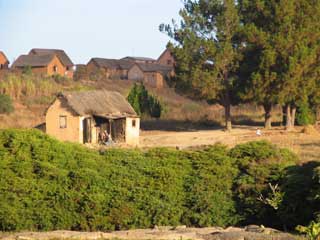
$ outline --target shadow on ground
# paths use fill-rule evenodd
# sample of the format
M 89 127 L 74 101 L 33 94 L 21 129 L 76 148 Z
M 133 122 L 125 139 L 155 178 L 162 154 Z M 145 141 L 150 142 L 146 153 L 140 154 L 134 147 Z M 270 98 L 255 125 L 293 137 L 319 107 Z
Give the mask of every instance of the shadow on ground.
M 235 116 L 232 121 L 234 125 L 254 126 L 257 127 L 264 127 L 264 120 L 254 120 L 245 115 L 238 115 L 240 116 Z M 280 127 L 282 124 L 282 123 L 278 121 L 274 121 L 273 123 L 272 121 L 272 126 L 276 127 Z
M 183 132 L 192 132 L 202 130 L 216 130 L 223 129 L 223 127 L 220 123 L 212 121 L 198 122 L 185 121 L 171 120 L 164 120 L 158 119 L 160 120 L 142 120 L 141 123 L 141 130 L 150 131 L 157 131 L 155 130 L 162 131 Z

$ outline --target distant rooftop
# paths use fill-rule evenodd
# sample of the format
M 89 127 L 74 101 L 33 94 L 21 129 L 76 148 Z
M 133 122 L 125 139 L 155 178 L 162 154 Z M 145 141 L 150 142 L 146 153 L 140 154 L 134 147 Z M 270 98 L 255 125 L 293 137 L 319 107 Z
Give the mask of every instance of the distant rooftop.
M 18 67 L 24 67 L 28 66 L 33 67 L 42 67 L 46 66 L 51 62 L 55 55 L 53 54 L 49 54 L 45 55 L 23 55 L 19 56 L 17 60 L 14 62 L 12 66 L 13 68 Z
M 93 61 L 98 67 L 101 67 L 113 69 L 121 69 L 128 70 L 135 64 L 131 62 L 133 61 L 124 60 L 122 58 L 121 60 L 115 59 L 97 58 L 93 58 L 89 61 Z
M 139 61 L 156 61 L 155 59 L 146 57 L 138 57 L 132 56 L 128 56 L 126 57 L 121 59 L 124 60 Z
M 58 49 L 45 49 L 33 48 L 29 53 L 29 55 L 48 55 L 53 54 L 57 55 L 63 64 L 68 67 L 72 67 L 74 65 L 70 58 L 69 57 L 64 50 Z

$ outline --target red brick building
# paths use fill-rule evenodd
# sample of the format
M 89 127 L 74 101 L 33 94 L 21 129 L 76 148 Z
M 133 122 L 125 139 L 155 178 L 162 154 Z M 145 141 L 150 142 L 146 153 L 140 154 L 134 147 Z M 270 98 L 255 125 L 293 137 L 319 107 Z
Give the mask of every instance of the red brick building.
M 59 75 L 63 76 L 65 75 L 66 67 L 62 62 L 58 56 L 54 54 L 50 54 L 46 55 L 23 55 L 19 56 L 17 60 L 13 63 L 11 68 L 19 72 L 22 72 L 25 68 L 30 67 L 33 74 L 41 75 L 46 76 Z
M 175 63 L 175 60 L 170 50 L 167 48 L 160 56 L 157 61 L 157 63 L 163 65 L 167 66 L 174 67 Z
M 43 49 L 35 48 L 30 51 L 28 55 L 33 56 L 56 55 L 60 60 L 64 67 L 63 71 L 59 72 L 60 75 L 65 76 L 71 78 L 73 78 L 74 70 L 74 65 L 72 61 L 69 56 L 68 56 L 64 50 L 56 49 Z
M 6 56 L 1 50 L 0 53 L 0 70 L 7 69 L 9 68 L 9 61 Z
M 93 58 L 88 62 L 87 67 L 87 72 L 89 75 L 98 74 L 102 74 L 104 79 L 128 79 L 128 71 L 135 63 L 130 61 L 124 60 L 111 59 L 99 58 Z
M 163 88 L 165 85 L 165 80 L 173 76 L 173 68 L 169 66 L 166 66 L 158 64 L 136 63 L 128 72 L 128 79 L 131 80 L 143 82 L 145 84 L 155 88 Z

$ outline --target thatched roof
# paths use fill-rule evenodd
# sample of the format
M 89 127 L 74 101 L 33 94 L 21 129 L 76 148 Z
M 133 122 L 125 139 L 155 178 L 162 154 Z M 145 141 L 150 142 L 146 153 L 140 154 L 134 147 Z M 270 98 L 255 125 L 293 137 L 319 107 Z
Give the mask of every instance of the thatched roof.
M 12 64 L 12 68 L 19 68 L 28 66 L 33 67 L 44 67 L 48 65 L 53 59 L 55 56 L 54 54 L 50 54 L 48 55 L 39 55 L 41 56 L 35 55 L 23 55 L 19 56 L 17 60 Z
M 29 55 L 48 55 L 53 54 L 57 55 L 61 62 L 67 67 L 73 67 L 74 64 L 73 63 L 69 57 L 65 52 L 64 50 L 56 49 L 41 49 L 35 48 L 37 49 L 32 49 L 29 53 Z
M 99 67 L 108 69 L 121 70 L 128 70 L 135 64 L 130 61 L 114 59 L 96 58 L 92 58 L 88 63 L 93 62 Z
M 91 91 L 77 92 L 61 93 L 57 96 L 66 100 L 66 104 L 77 114 L 81 116 L 89 115 L 93 115 L 111 118 L 136 117 L 138 116 L 131 106 L 127 101 L 120 93 L 112 91 L 100 90 L 95 90 Z

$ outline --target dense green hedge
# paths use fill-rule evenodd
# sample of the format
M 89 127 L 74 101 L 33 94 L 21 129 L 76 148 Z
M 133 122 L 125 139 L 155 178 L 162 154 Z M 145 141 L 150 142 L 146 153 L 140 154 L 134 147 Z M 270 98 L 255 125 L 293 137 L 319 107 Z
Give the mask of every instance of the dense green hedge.
M 150 227 L 154 225 L 176 225 L 183 224 L 202 227 L 212 225 L 224 226 L 245 223 L 260 223 L 280 226 L 284 221 L 291 221 L 291 217 L 296 218 L 295 209 L 303 206 L 305 201 L 304 196 L 311 200 L 313 205 L 307 207 L 319 210 L 315 194 L 320 192 L 314 170 L 316 166 L 310 170 L 310 174 L 299 173 L 294 163 L 297 159 L 295 155 L 285 150 L 281 150 L 266 142 L 256 142 L 237 146 L 230 150 L 224 146 L 218 145 L 199 151 L 182 151 L 158 148 L 146 151 L 138 150 L 110 150 L 99 153 L 75 144 L 59 142 L 35 130 L 6 130 L 0 132 L 0 231 L 69 229 L 74 230 L 107 230 Z M 281 184 L 288 194 L 284 199 L 282 206 L 278 212 L 257 200 L 260 193 L 267 194 L 269 182 Z M 292 174 L 297 174 L 305 180 L 312 173 L 312 183 L 305 183 L 309 188 L 299 193 L 299 188 L 291 186 Z M 307 211 L 299 224 L 303 224 L 313 218 L 315 212 Z M 291 195 L 295 196 L 294 203 L 289 200 Z M 287 218 L 283 218 L 283 213 Z

